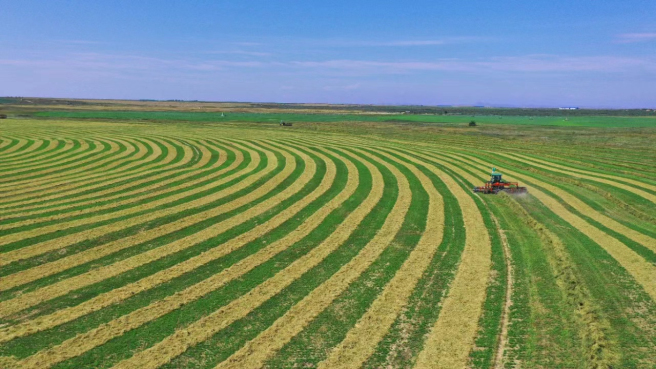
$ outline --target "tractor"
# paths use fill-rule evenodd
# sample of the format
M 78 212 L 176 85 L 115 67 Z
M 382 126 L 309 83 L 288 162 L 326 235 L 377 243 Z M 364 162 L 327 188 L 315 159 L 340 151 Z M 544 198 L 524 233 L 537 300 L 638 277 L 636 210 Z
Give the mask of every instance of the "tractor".
M 478 193 L 478 192 L 486 194 L 496 194 L 502 191 L 509 193 L 527 193 L 527 187 L 520 187 L 518 182 L 509 182 L 502 179 L 502 174 L 496 171 L 496 168 L 492 168 L 491 179 L 482 186 L 473 188 L 473 191 Z

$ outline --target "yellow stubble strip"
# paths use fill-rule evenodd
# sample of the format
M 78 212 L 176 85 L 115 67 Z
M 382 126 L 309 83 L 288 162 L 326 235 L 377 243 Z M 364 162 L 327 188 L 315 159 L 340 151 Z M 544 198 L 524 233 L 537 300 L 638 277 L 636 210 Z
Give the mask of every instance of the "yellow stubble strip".
M 382 226 L 375 235 L 355 257 L 341 268 L 330 278 L 309 294 L 269 327 L 226 360 L 218 365 L 217 368 L 258 368 L 295 336 L 338 297 L 355 280 L 365 271 L 392 242 L 401 227 L 410 205 L 412 197 L 408 181 L 402 173 L 395 167 L 375 156 L 364 151 L 356 151 L 386 167 L 396 178 L 399 190 L 395 204 Z M 374 178 L 374 183 L 382 182 L 382 178 Z M 297 274 L 297 278 L 309 268 L 305 268 Z M 352 222 L 347 218 L 343 224 L 348 224 Z M 382 195 L 382 188 L 375 190 Z M 372 204 L 367 213 L 374 209 Z M 328 255 L 327 251 L 320 259 Z M 318 260 L 310 265 L 315 266 Z M 343 238 L 341 243 L 347 239 Z
M 443 237 L 444 219 L 444 206 L 442 197 L 433 185 L 430 179 L 415 166 L 401 161 L 397 161 L 408 169 L 418 178 L 429 197 L 428 210 L 425 229 L 418 243 L 402 266 L 367 311 L 347 334 L 344 340 L 332 350 L 327 359 L 319 364 L 318 368 L 358 368 L 372 355 L 378 344 L 383 338 L 406 305 L 413 290 L 431 261 Z M 417 164 L 426 165 L 414 158 L 398 152 L 394 153 Z

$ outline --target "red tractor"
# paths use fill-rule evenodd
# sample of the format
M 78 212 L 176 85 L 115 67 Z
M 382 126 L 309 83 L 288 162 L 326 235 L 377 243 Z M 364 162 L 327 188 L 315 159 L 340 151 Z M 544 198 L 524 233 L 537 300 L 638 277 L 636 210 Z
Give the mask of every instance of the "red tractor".
M 518 182 L 508 182 L 502 179 L 502 174 L 496 171 L 496 168 L 493 167 L 490 181 L 486 182 L 483 186 L 473 188 L 473 192 L 478 192 L 486 194 L 496 194 L 501 191 L 512 193 L 527 193 L 526 187 L 520 187 Z

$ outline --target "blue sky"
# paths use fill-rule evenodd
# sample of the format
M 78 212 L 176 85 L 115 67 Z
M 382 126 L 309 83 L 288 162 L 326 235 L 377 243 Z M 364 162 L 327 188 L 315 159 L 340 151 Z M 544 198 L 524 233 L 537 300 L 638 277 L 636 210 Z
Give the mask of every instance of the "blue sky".
M 52 1 L 0 0 L 0 96 L 23 96 L 101 98 L 392 104 L 615 107 L 656 108 L 656 1 L 625 0 L 529 1 L 328 1 Z

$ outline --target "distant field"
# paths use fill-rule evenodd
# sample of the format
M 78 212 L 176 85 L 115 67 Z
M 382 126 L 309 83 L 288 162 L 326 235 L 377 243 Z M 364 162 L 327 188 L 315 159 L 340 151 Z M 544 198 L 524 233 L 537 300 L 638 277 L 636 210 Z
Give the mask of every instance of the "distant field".
M 656 368 L 656 155 L 653 117 L 577 117 L 564 121 L 552 118 L 397 115 L 283 114 L 95 111 L 45 112 L 0 121 L 0 368 L 456 368 Z M 489 179 L 491 167 L 528 187 L 528 196 L 478 195 L 471 190 Z M 426 126 L 404 122 L 460 123 L 459 128 Z M 292 127 L 276 127 L 278 121 L 303 122 Z M 463 128 L 472 118 L 483 127 Z
M 285 113 L 229 113 L 205 112 L 136 111 L 46 111 L 34 114 L 39 117 L 70 118 L 137 120 L 161 120 L 207 122 L 244 122 L 277 123 L 283 120 L 289 122 L 341 122 L 345 121 L 360 122 L 432 123 L 465 124 L 473 120 L 480 124 L 499 124 L 545 126 L 582 127 L 656 127 L 656 116 L 650 117 L 637 116 L 633 117 L 598 116 L 574 116 L 565 118 L 560 116 L 486 116 L 464 115 L 413 115 L 407 114 L 395 115 L 391 114 L 377 115 L 351 114 L 313 114 Z

